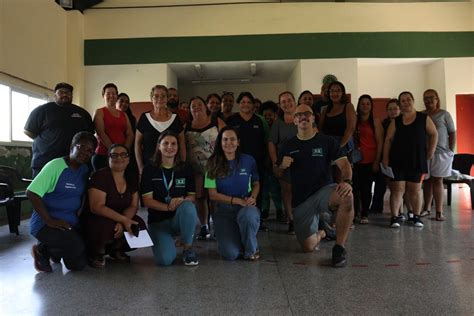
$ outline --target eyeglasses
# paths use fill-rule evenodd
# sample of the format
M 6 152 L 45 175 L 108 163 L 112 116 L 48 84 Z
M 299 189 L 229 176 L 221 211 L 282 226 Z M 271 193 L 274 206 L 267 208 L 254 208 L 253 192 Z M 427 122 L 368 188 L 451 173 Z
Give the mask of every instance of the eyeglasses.
M 305 117 L 309 117 L 313 115 L 313 113 L 309 111 L 304 111 L 306 112 L 297 112 L 293 115 L 297 118 L 300 118 L 304 116 Z
M 93 155 L 95 152 L 94 148 L 91 147 L 83 144 L 77 144 L 73 146 L 78 150 L 82 152 L 89 153 L 87 154 Z
M 110 153 L 109 156 L 111 159 L 118 159 L 119 157 L 124 159 L 129 157 L 129 154 L 126 152 L 123 152 L 119 153 Z

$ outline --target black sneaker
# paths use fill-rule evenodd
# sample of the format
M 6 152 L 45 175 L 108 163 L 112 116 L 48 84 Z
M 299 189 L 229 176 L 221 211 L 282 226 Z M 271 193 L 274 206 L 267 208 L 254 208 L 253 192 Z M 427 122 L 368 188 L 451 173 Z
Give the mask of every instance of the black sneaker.
M 294 225 L 293 221 L 289 221 L 288 228 L 288 232 L 286 232 L 290 235 L 295 235 Z
M 424 227 L 424 225 L 419 215 L 415 215 L 413 218 L 413 223 L 415 227 Z
M 268 228 L 262 219 L 261 221 L 260 219 L 260 223 L 259 230 L 261 232 L 268 232 Z
M 183 263 L 187 266 L 195 266 L 199 264 L 198 257 L 196 253 L 191 249 L 188 249 L 183 251 Z
M 211 236 L 207 225 L 202 225 L 200 231 L 200 232 L 197 237 L 198 240 L 206 240 L 210 238 Z
M 342 246 L 335 244 L 332 250 L 332 266 L 335 267 L 339 268 L 341 267 L 345 267 L 347 262 L 346 257 L 347 254 L 344 247 L 343 248 Z
M 39 272 L 52 272 L 52 268 L 50 264 L 49 258 L 40 253 L 38 245 L 34 245 L 32 248 L 31 252 L 34 259 L 34 265 L 35 269 Z
M 414 216 L 414 215 L 413 211 L 409 210 L 407 212 L 407 222 L 413 222 Z
M 402 225 L 400 224 L 404 221 L 398 216 L 393 216 L 391 219 L 390 223 L 390 227 L 393 228 L 398 228 Z

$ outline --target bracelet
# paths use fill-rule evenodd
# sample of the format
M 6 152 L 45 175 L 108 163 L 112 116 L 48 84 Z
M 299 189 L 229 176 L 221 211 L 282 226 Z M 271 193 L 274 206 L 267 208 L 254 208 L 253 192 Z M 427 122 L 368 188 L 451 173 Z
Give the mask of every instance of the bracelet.
M 230 204 L 231 205 L 233 205 L 233 197 L 231 197 Z

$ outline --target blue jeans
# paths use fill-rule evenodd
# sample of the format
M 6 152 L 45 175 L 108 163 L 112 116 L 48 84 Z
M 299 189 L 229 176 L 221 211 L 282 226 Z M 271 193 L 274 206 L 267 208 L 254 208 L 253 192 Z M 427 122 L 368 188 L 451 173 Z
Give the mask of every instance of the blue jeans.
M 191 201 L 185 201 L 177 208 L 174 218 L 149 224 L 149 230 L 150 236 L 154 244 L 152 248 L 155 261 L 158 265 L 167 266 L 172 264 L 176 257 L 175 235 L 181 235 L 183 244 L 192 245 L 197 220 L 197 214 L 195 206 Z
M 260 211 L 254 206 L 250 206 L 242 207 L 238 205 L 233 205 L 217 203 L 215 211 L 213 215 L 214 223 L 214 227 L 218 244 L 218 250 L 221 256 L 228 260 L 236 260 L 242 252 L 246 258 L 251 256 L 258 250 L 257 235 L 260 223 Z

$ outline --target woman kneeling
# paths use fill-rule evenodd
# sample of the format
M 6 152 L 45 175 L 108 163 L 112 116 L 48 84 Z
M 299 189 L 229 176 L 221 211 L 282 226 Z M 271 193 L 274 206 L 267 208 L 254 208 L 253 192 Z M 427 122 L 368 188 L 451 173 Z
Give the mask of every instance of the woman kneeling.
M 90 179 L 88 192 L 89 204 L 89 211 L 84 212 L 83 219 L 85 240 L 90 263 L 94 267 L 102 269 L 105 265 L 104 255 L 108 254 L 116 260 L 127 261 L 130 257 L 124 253 L 131 250 L 127 244 L 124 235 L 124 231 L 132 232 L 131 226 L 138 224 L 141 229 L 147 229 L 144 221 L 136 215 L 138 208 L 138 180 L 136 175 L 129 174 L 126 169 L 129 164 L 129 150 L 125 145 L 114 144 L 109 148 L 108 159 L 108 167 L 98 170 Z
M 208 162 L 205 183 L 205 187 L 209 189 L 210 199 L 218 202 L 214 216 L 214 227 L 218 244 L 219 253 L 227 260 L 236 260 L 242 252 L 245 259 L 250 260 L 259 260 L 259 254 L 257 240 L 257 235 L 260 223 L 260 213 L 256 206 L 256 200 L 260 187 L 257 166 L 253 157 L 240 153 L 238 133 L 234 128 L 227 126 L 222 129 L 217 136 L 215 149 Z
M 165 266 L 171 265 L 176 257 L 175 236 L 181 235 L 183 248 L 183 261 L 185 265 L 191 266 L 198 265 L 198 259 L 196 254 L 192 249 L 193 238 L 197 221 L 197 212 L 194 204 L 195 198 L 195 186 L 192 168 L 179 160 L 179 144 L 178 135 L 170 131 L 165 131 L 160 135 L 154 157 L 151 164 L 146 166 L 143 170 L 141 182 L 141 192 L 144 204 L 148 209 L 148 221 L 150 234 L 154 244 L 153 249 L 154 257 L 157 264 Z

